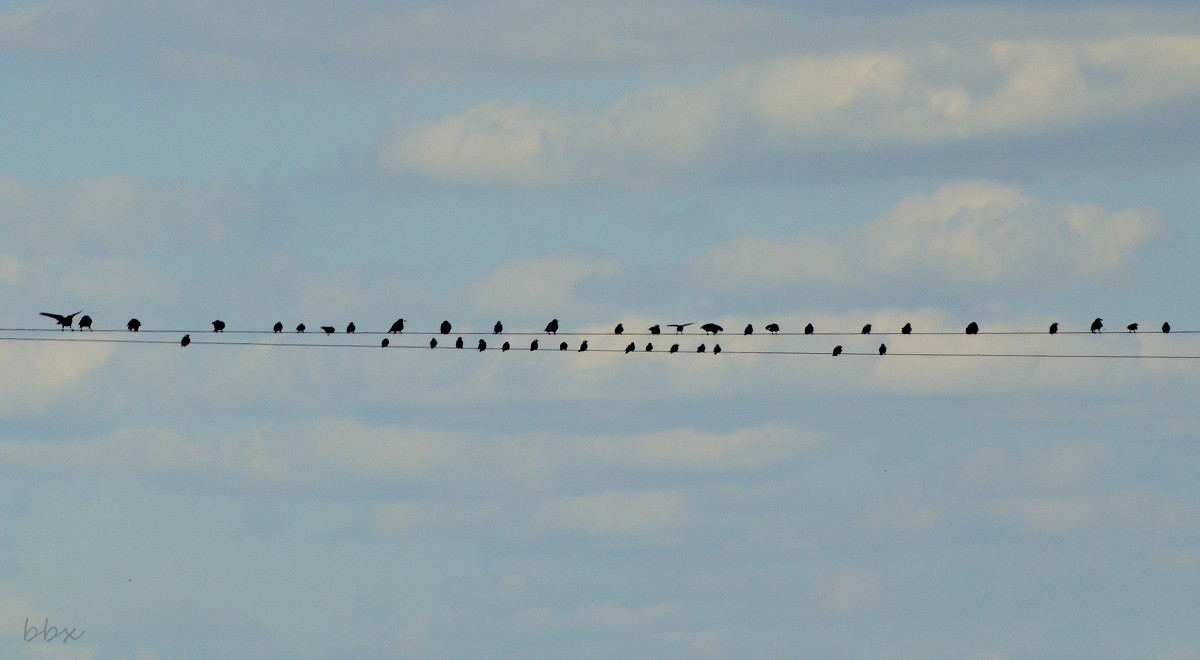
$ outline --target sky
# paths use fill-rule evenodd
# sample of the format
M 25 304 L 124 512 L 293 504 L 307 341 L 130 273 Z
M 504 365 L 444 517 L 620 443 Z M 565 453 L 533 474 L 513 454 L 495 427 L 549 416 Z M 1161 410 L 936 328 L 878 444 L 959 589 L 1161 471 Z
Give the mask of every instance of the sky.
M 958 660 L 1200 658 L 1200 412 L 1200 333 L 1197 208 L 1200 172 L 1200 9 L 1192 2 L 679 1 L 468 1 L 0 0 L 0 655 L 16 658 L 100 660 L 399 658 L 910 658 Z M 60 331 L 42 312 L 90 315 L 95 331 Z M 684 335 L 647 336 L 649 326 L 692 322 Z M 424 347 L 443 319 L 455 326 L 436 351 Z M 380 335 L 401 317 L 407 328 L 383 350 Z M 1132 358 L 983 357 L 979 355 L 1128 355 Z M 47 640 L 46 625 L 80 635 Z

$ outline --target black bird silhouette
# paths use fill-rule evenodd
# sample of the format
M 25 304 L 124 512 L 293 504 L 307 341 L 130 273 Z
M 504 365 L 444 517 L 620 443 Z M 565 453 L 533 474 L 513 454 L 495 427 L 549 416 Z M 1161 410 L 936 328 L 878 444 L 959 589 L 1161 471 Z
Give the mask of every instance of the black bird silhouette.
M 868 323 L 868 324 L 864 325 L 861 330 L 861 334 L 870 334 L 872 329 L 872 324 Z
M 355 333 L 356 329 L 356 325 L 352 322 L 350 322 L 346 328 L 346 333 Z
M 493 328 L 493 334 L 500 334 L 503 330 L 503 326 L 501 322 L 497 321 Z
M 717 345 L 714 345 L 714 348 L 712 352 L 714 355 L 720 353 L 722 349 L 721 348 L 718 343 Z
M 979 328 L 978 324 L 973 321 L 967 325 L 965 329 L 965 333 L 969 335 L 973 335 L 978 334 Z
M 653 350 L 653 346 L 652 343 L 647 343 L 647 344 L 644 350 L 647 352 L 651 352 Z
M 510 350 L 511 347 L 509 342 L 505 341 L 502 345 L 501 349 L 503 353 L 504 352 Z
M 556 334 L 559 328 L 559 323 L 557 319 L 552 319 L 552 321 L 547 324 L 545 328 L 545 332 L 549 334 Z
M 52 313 L 41 312 L 40 315 L 46 316 L 56 320 L 63 330 L 73 326 L 73 318 L 82 311 L 78 311 L 69 315 L 60 315 Z
M 478 351 L 482 352 L 482 351 L 486 350 L 487 345 L 484 339 L 479 339 L 477 347 Z
M 450 334 L 451 328 L 451 324 L 445 319 L 440 325 L 440 330 L 441 334 L 446 335 Z
M 382 339 L 381 343 L 381 347 L 385 348 L 389 346 L 390 342 L 390 340 L 386 337 Z
M 1052 322 L 1049 327 L 1049 334 L 1053 335 L 1058 333 L 1059 326 L 1058 322 Z
M 564 351 L 568 350 L 568 346 L 567 342 L 561 342 L 559 346 L 559 351 Z
M 836 357 L 842 353 L 843 349 L 842 345 L 837 345 L 833 350 L 832 355 Z
M 224 322 L 220 320 L 216 320 L 212 322 L 214 332 L 223 332 L 226 326 Z
M 722 327 L 714 323 L 708 323 L 701 326 L 701 329 L 708 333 L 712 334 L 716 334 L 723 330 Z
M 430 341 L 430 347 L 431 349 L 435 349 L 437 347 L 438 343 L 436 339 L 437 338 L 431 338 Z
M 753 334 L 753 324 L 749 324 L 745 327 L 744 331 L 744 335 L 748 335 Z
M 80 318 L 79 322 L 79 326 L 80 330 L 87 328 L 88 330 L 92 330 L 92 321 L 91 316 L 85 315 Z
M 814 328 L 813 324 L 809 323 L 805 326 L 804 331 L 804 335 L 809 335 L 813 334 L 814 330 Z
M 583 352 L 587 350 L 588 350 L 588 342 L 587 340 L 583 340 L 578 351 L 579 352 Z
M 650 334 L 655 335 L 660 334 L 661 330 L 660 325 L 654 325 L 649 328 Z
M 881 343 L 879 347 L 878 351 L 881 356 L 886 354 L 887 350 L 887 349 L 886 345 Z
M 531 342 L 529 351 L 535 351 L 539 349 L 539 341 L 535 339 Z
M 279 333 L 283 330 L 283 326 L 282 322 L 276 322 L 273 327 L 272 329 L 274 333 Z
M 702 345 L 699 345 L 696 352 L 701 353 L 705 352 L 706 348 L 705 344 L 700 344 Z
M 464 346 L 464 342 L 462 337 L 458 337 L 455 343 L 456 348 L 461 350 Z
M 615 327 L 614 330 L 614 334 L 620 335 L 624 333 L 624 328 L 622 323 L 618 323 Z
M 402 333 L 405 323 L 405 319 L 402 318 L 395 321 L 391 326 L 388 333 Z M 444 330 L 442 334 L 447 334 Z M 442 328 L 445 329 L 445 323 Z
M 676 328 L 677 335 L 678 334 L 682 333 L 684 328 L 692 324 L 693 323 L 687 323 L 685 324 L 668 324 L 668 326 Z
M 1164 322 L 1162 326 L 1162 332 L 1165 333 L 1169 333 L 1171 329 L 1171 327 L 1169 323 L 1168 322 Z
M 1127 331 L 1131 333 L 1134 333 L 1138 331 L 1139 325 L 1138 323 L 1132 323 L 1127 326 Z
M 131 318 L 127 324 L 127 329 L 132 332 L 138 332 L 141 326 L 141 322 L 135 318 Z
M 636 348 L 635 343 L 631 342 L 626 348 L 624 352 L 627 354 L 632 352 L 637 349 Z
M 305 324 L 301 323 L 302 324 L 298 324 L 296 328 L 296 332 L 301 333 L 305 332 L 306 327 Z
M 906 335 L 911 334 L 912 330 L 911 323 L 906 323 L 901 329 L 902 334 Z
M 1102 319 L 1097 317 L 1092 323 L 1089 330 L 1093 333 L 1101 332 L 1103 326 Z
M 779 325 L 775 323 L 772 323 L 765 326 L 765 329 L 773 334 L 778 333 L 780 329 Z
M 681 345 L 677 344 L 673 344 L 669 350 L 669 353 L 677 353 Z
M 181 346 L 184 347 L 188 346 L 191 342 L 190 335 L 186 333 L 181 340 Z
M 329 335 L 333 334 L 336 330 L 334 327 L 330 326 L 321 326 L 321 329 L 328 335 Z

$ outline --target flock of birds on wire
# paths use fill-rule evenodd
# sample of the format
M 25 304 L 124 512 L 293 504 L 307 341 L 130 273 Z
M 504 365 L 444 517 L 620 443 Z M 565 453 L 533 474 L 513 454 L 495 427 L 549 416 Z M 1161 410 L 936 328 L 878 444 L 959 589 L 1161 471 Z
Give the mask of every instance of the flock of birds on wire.
M 55 320 L 62 330 L 75 329 L 75 316 L 80 315 L 82 311 L 67 315 L 44 312 L 39 313 Z M 725 330 L 722 326 L 711 322 L 698 326 L 707 335 L 714 336 Z M 406 320 L 402 318 L 395 321 L 386 334 L 398 334 L 404 332 Z M 92 330 L 93 319 L 86 314 L 78 319 L 78 330 Z M 553 319 L 545 327 L 544 332 L 550 335 L 557 335 L 559 328 L 558 319 Z M 129 332 L 139 332 L 142 324 L 138 319 L 132 317 L 125 326 Z M 1095 318 L 1089 328 L 1091 333 L 1101 333 L 1104 326 L 1102 318 Z M 977 335 L 980 329 L 978 324 L 972 320 L 964 329 L 965 335 Z M 675 330 L 675 334 L 683 334 L 685 328 L 694 323 L 663 324 Z M 451 334 L 452 324 L 444 320 L 439 327 L 440 335 L 447 336 Z M 224 332 L 226 325 L 222 320 L 211 321 L 215 334 Z M 780 331 L 780 326 L 774 322 L 763 326 L 768 333 L 777 335 Z M 649 335 L 661 335 L 663 325 L 655 325 L 648 328 Z M 503 324 L 498 320 L 493 327 L 493 335 L 501 335 L 504 330 Z M 911 323 L 907 323 L 899 329 L 902 335 L 912 334 L 913 330 Z M 477 351 L 485 351 L 488 347 L 486 340 L 480 337 L 476 346 Z M 1059 323 L 1055 322 L 1048 327 L 1048 334 L 1053 335 L 1059 332 Z M 185 334 L 180 341 L 180 346 L 187 347 L 191 342 L 191 334 Z M 803 329 L 804 335 L 813 335 L 816 329 L 810 322 Z M 334 326 L 319 326 L 327 336 L 337 332 Z M 613 331 L 614 335 L 622 335 L 625 331 L 623 324 L 618 322 Z M 1131 323 L 1126 326 L 1126 332 L 1135 333 L 1139 328 L 1139 323 Z M 272 333 L 282 333 L 284 328 L 283 322 L 275 322 Z M 630 342 L 623 352 L 627 354 L 638 350 L 635 342 Z M 753 324 L 747 324 L 743 331 L 743 335 L 752 335 L 755 331 Z M 533 339 L 527 350 L 534 351 L 539 350 L 539 339 Z M 869 335 L 872 331 L 872 323 L 862 326 L 860 334 Z M 354 334 L 358 328 L 352 321 L 345 329 L 345 333 Z M 584 353 L 590 346 L 585 338 L 576 350 Z M 843 345 L 836 345 L 831 354 L 835 357 L 843 353 Z M 466 345 L 460 335 L 454 343 L 455 348 L 462 349 Z M 681 345 L 675 342 L 668 350 L 669 354 L 679 352 Z M 513 346 L 506 340 L 500 347 L 500 351 L 509 351 Z M 430 348 L 438 349 L 439 343 L 436 336 L 429 341 Z M 302 323 L 295 327 L 296 333 L 304 333 L 308 327 Z M 879 356 L 886 355 L 887 345 L 881 343 L 878 349 Z M 562 342 L 557 346 L 560 351 L 571 350 L 567 342 Z M 1172 327 L 1165 321 L 1161 327 L 1161 332 L 1169 333 Z M 709 351 L 704 343 L 695 348 L 699 354 Z M 722 352 L 720 345 L 714 343 L 711 353 L 718 354 Z M 381 347 L 386 348 L 390 345 L 390 339 L 386 337 L 381 340 Z M 643 350 L 647 352 L 653 351 L 653 343 L 647 343 Z

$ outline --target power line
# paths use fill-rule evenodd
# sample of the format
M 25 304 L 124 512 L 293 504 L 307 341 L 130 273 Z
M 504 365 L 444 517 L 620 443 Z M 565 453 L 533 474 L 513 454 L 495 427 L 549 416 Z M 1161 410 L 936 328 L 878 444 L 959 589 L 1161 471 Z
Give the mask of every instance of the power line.
M 357 330 L 353 333 L 338 332 L 332 333 L 337 335 L 396 336 L 519 336 L 542 337 L 569 336 L 592 337 L 629 337 L 633 336 L 666 338 L 675 337 L 769 337 L 878 336 L 968 336 L 962 331 L 914 331 L 907 333 L 896 331 L 874 331 L 865 334 L 860 331 L 790 332 L 767 333 L 759 331 L 748 336 L 734 331 L 715 335 L 702 332 L 666 333 L 635 332 L 627 331 L 619 335 L 610 331 L 582 332 L 561 332 L 550 334 L 543 331 L 505 331 L 497 334 L 492 331 L 468 331 L 445 334 L 438 331 L 405 331 L 401 333 Z M 299 335 L 326 335 L 318 327 L 309 332 L 259 330 L 238 330 L 226 329 L 215 333 L 211 328 L 193 329 L 142 329 L 136 333 L 123 329 L 87 329 L 78 332 L 145 334 L 159 333 L 172 334 L 256 334 L 290 336 Z M 979 331 L 975 336 L 1021 336 L 1093 335 L 1108 337 L 1134 335 L 1177 335 L 1200 334 L 1200 330 L 1172 330 L 1168 334 L 1152 331 L 1140 332 L 1114 331 L 1093 333 L 1089 331 L 1059 331 L 1053 335 L 1045 331 Z M 0 328 L 0 332 L 46 333 L 60 333 L 73 331 L 56 328 Z

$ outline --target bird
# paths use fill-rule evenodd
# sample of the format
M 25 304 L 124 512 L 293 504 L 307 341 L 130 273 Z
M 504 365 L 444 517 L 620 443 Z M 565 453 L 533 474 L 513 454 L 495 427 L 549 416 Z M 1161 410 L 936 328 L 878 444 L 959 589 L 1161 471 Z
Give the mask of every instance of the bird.
M 346 333 L 355 333 L 356 329 L 356 325 L 352 322 L 351 322 L 347 325 L 346 329 Z
M 69 315 L 60 315 L 52 313 L 42 312 L 39 314 L 45 316 L 55 319 L 61 327 L 61 329 L 71 328 L 73 324 L 73 318 L 82 311 L 78 311 Z
M 809 335 L 813 334 L 814 330 L 814 327 L 812 323 L 808 323 L 805 327 L 804 329 L 804 333 L 805 335 Z
M 697 348 L 696 352 L 701 353 L 705 352 L 706 350 L 706 345 L 704 344 L 700 344 Z
M 493 328 L 493 334 L 500 334 L 503 330 L 503 324 L 499 321 L 497 321 Z
M 658 335 L 661 333 L 661 329 L 660 325 L 654 325 L 649 328 L 649 332 L 653 335 Z
M 92 321 L 91 316 L 85 315 L 80 318 L 79 322 L 79 326 L 80 330 L 87 328 L 88 330 L 92 330 Z
M 487 345 L 484 339 L 479 339 L 477 346 L 478 351 L 482 352 L 482 351 L 486 350 Z
M 1100 332 L 1103 326 L 1102 319 L 1098 317 L 1092 323 L 1090 327 L 1090 332 L 1095 333 Z
M 381 342 L 381 347 L 385 348 L 389 347 L 390 342 L 389 338 L 383 338 Z
M 885 355 L 887 351 L 887 348 L 885 344 L 881 343 L 878 349 L 879 355 Z
M 1169 333 L 1171 329 L 1171 327 L 1169 323 L 1168 322 L 1164 322 L 1162 326 L 1162 332 L 1165 333 Z
M 186 333 L 181 340 L 180 346 L 184 347 L 188 346 L 191 342 L 190 335 Z
M 405 323 L 405 319 L 400 318 L 396 320 L 391 326 L 388 333 L 402 333 Z M 446 332 L 441 333 L 446 335 Z
M 539 341 L 535 339 L 531 342 L 529 351 L 535 351 L 539 349 Z
M 744 335 L 748 335 L 753 334 L 754 329 L 752 324 L 748 324 L 745 328 L 744 331 Z
M 305 328 L 306 328 L 305 324 L 301 323 L 302 324 L 298 324 L 296 328 L 296 332 L 301 333 L 305 332 Z
M 141 322 L 135 318 L 131 318 L 127 324 L 127 329 L 132 332 L 137 332 L 140 330 Z
M 653 350 L 653 346 L 652 343 L 647 343 L 647 344 L 644 350 L 647 352 L 651 352 Z
M 564 351 L 568 350 L 568 343 L 566 342 L 561 342 L 559 346 L 559 351 Z
M 627 354 L 632 352 L 636 350 L 636 346 L 634 342 L 631 342 L 626 348 L 624 352 Z
M 677 353 L 681 345 L 677 344 L 673 344 L 669 350 L 669 353 Z
M 911 323 L 906 323 L 901 329 L 902 334 L 906 335 L 911 334 L 912 330 Z
M 619 335 L 623 334 L 624 330 L 623 323 L 619 323 L 615 326 L 614 330 L 614 334 Z
M 431 349 L 435 349 L 437 347 L 438 343 L 436 339 L 437 338 L 431 338 L 430 341 L 430 347 Z
M 579 352 L 583 352 L 587 350 L 588 350 L 588 342 L 587 340 L 583 340 L 578 351 Z
M 701 326 L 701 329 L 708 333 L 712 334 L 716 334 L 723 330 L 721 326 L 714 323 L 708 323 Z
M 440 330 L 441 334 L 446 335 L 450 334 L 451 326 L 448 320 L 444 320 L 440 325 Z
M 676 328 L 677 335 L 678 334 L 682 333 L 684 328 L 692 324 L 691 322 L 683 324 L 668 324 L 668 326 Z
M 559 327 L 559 323 L 557 319 L 552 319 L 552 321 L 547 324 L 545 328 L 545 332 L 549 334 L 556 334 Z
M 283 330 L 283 326 L 282 322 L 276 322 L 273 327 L 272 329 L 274 333 L 279 333 Z
M 720 353 L 722 349 L 721 348 L 718 343 L 716 346 L 715 344 L 712 353 L 715 355 Z
M 872 324 L 868 323 L 868 324 L 864 325 L 861 330 L 861 334 L 870 334 L 872 329 Z
M 844 348 L 840 345 L 836 345 L 832 351 L 832 355 L 836 357 L 842 353 L 843 349 Z
M 226 326 L 224 322 L 220 320 L 216 320 L 212 322 L 214 332 L 223 332 Z M 81 323 L 82 326 L 82 320 Z
M 330 326 L 321 326 L 321 329 L 327 334 L 325 335 L 330 335 L 334 333 L 336 330 L 334 327 Z
M 506 341 L 502 344 L 501 351 L 504 352 L 510 350 L 511 346 L 510 347 L 510 342 Z
M 966 334 L 973 335 L 978 334 L 979 330 L 979 326 L 976 322 L 972 321 L 966 326 L 965 331 Z
M 772 323 L 765 326 L 765 329 L 773 334 L 778 333 L 780 329 L 779 325 L 775 323 Z
M 1138 331 L 1139 325 L 1138 323 L 1132 323 L 1127 326 L 1127 331 L 1131 333 L 1134 333 Z
M 458 337 L 455 343 L 456 348 L 461 350 L 464 346 L 464 342 L 462 337 Z
M 1059 326 L 1058 322 L 1052 322 L 1049 327 L 1049 334 L 1053 335 L 1058 333 Z

